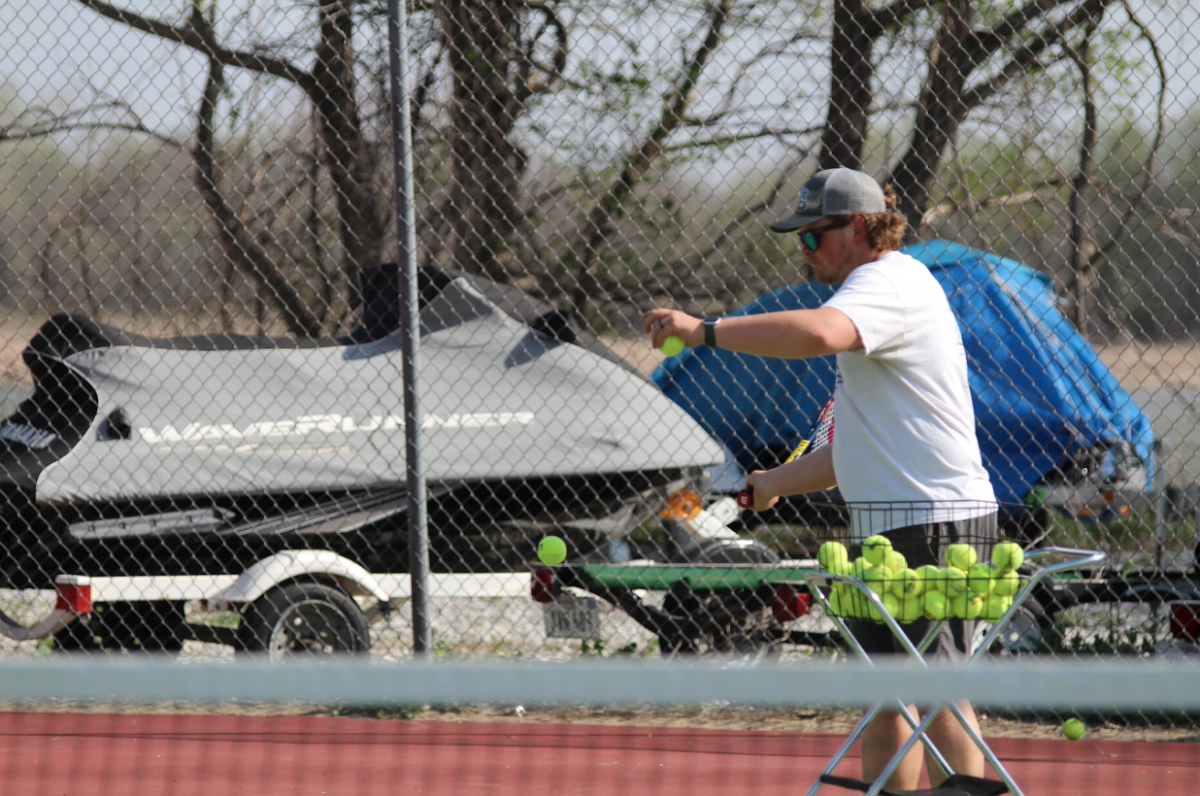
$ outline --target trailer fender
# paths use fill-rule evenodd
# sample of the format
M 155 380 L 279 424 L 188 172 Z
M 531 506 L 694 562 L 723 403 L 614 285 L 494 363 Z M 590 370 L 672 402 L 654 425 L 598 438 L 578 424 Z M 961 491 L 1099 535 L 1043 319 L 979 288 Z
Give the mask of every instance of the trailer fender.
M 331 551 L 315 550 L 296 550 L 279 552 L 257 562 L 240 574 L 232 585 L 210 600 L 210 609 L 219 610 L 225 606 L 251 603 L 279 584 L 307 576 L 333 581 L 351 595 L 369 595 L 384 603 L 390 598 L 376 578 L 360 565 Z

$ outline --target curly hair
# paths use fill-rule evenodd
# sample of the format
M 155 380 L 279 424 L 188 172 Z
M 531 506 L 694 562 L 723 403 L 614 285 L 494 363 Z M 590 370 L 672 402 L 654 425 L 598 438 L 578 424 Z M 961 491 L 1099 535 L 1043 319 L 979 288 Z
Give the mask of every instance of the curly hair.
M 895 210 L 898 200 L 892 185 L 883 188 L 887 211 L 880 213 L 864 214 L 868 246 L 875 250 L 886 251 L 899 249 L 903 242 L 907 227 L 907 220 L 903 214 Z

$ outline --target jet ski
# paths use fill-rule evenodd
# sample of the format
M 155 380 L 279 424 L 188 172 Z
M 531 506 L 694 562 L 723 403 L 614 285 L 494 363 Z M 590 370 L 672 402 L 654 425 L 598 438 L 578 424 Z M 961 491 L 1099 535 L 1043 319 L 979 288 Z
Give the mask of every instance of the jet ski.
M 78 315 L 57 314 L 44 323 L 22 352 L 35 389 L 0 425 L 0 525 L 5 553 L 0 588 L 47 588 L 59 573 L 118 576 L 233 573 L 281 549 L 332 550 L 375 572 L 408 572 L 407 461 L 397 270 L 383 265 L 359 274 L 365 309 L 353 330 L 339 338 L 301 339 L 224 334 L 157 339 L 134 334 Z M 657 514 L 672 491 L 695 481 L 707 467 L 725 462 L 726 450 L 685 411 L 564 315 L 515 287 L 423 266 L 420 270 L 419 414 L 432 569 L 450 572 L 516 571 L 533 558 L 538 539 L 549 533 L 565 536 L 575 556 L 595 555 Z

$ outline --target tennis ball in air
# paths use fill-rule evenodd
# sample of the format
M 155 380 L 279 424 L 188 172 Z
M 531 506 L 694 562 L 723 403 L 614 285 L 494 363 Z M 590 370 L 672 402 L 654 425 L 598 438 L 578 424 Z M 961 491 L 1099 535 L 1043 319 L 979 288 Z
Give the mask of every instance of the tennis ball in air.
M 1086 725 L 1080 720 L 1076 718 L 1070 718 L 1064 723 L 1062 731 L 1064 736 L 1070 740 L 1078 740 L 1082 738 L 1086 731 Z
M 960 568 L 953 566 L 947 566 L 942 572 L 943 576 L 944 592 L 947 597 L 952 598 L 962 595 L 967 589 L 966 573 Z
M 567 549 L 566 544 L 562 538 L 555 536 L 547 536 L 541 540 L 538 546 L 537 553 L 539 560 L 544 564 L 551 566 L 560 564 L 565 560 L 567 553 Z
M 977 554 L 975 550 L 971 545 L 963 543 L 956 543 L 948 546 L 946 552 L 946 563 L 965 572 L 973 565 L 977 562 Z
M 675 335 L 670 335 L 664 340 L 660 350 L 666 356 L 675 356 L 683 352 L 686 346 L 681 338 Z
M 985 597 L 991 593 L 995 572 L 989 564 L 977 564 L 971 566 L 967 572 L 967 584 L 970 592 L 981 597 Z
M 923 603 L 923 608 L 925 616 L 930 619 L 939 620 L 946 618 L 948 605 L 946 596 L 941 592 L 935 591 L 925 593 Z
M 992 552 L 992 559 L 997 571 L 1003 573 L 1017 570 L 1024 562 L 1024 552 L 1020 545 L 1015 542 L 1007 541 L 995 545 Z
M 837 563 L 849 561 L 848 551 L 842 543 L 835 541 L 828 541 L 821 544 L 818 550 L 818 562 L 821 567 L 827 571 L 833 572 L 831 568 Z
M 882 535 L 873 535 L 864 540 L 862 544 L 863 556 L 870 565 L 875 566 L 881 565 L 885 563 L 887 554 L 892 551 L 892 545 L 890 540 L 886 537 Z

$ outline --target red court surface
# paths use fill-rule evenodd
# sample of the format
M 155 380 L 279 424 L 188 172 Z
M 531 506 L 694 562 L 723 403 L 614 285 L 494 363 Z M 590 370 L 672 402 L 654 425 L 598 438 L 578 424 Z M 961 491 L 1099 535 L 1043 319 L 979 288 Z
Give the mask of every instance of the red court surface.
M 842 742 L 840 736 L 771 732 L 509 723 L 491 724 L 306 717 L 285 717 L 32 714 L 0 713 L 0 791 L 15 794 L 123 794 L 189 796 L 300 794 L 611 794 L 625 796 L 782 794 L 802 796 Z M 994 739 L 990 744 L 1027 796 L 1182 796 L 1200 793 L 1200 744 Z M 838 773 L 857 776 L 858 758 L 852 755 Z M 820 794 L 854 793 L 825 785 Z

